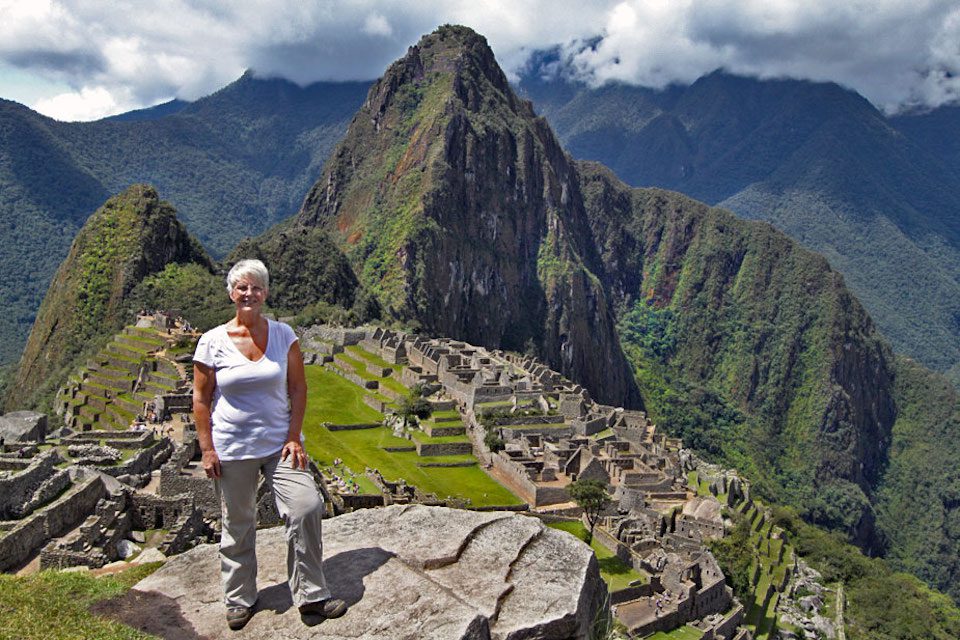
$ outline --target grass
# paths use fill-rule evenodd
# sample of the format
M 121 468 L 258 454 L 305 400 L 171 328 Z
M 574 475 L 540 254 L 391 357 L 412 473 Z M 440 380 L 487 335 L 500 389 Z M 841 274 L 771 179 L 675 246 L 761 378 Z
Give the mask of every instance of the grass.
M 329 431 L 321 423 L 342 424 L 380 422 L 384 416 L 362 403 L 363 391 L 356 385 L 318 366 L 307 366 L 308 400 L 304 426 L 307 453 L 321 466 L 331 466 L 334 458 L 341 458 L 348 467 L 359 474 L 369 467 L 378 469 L 387 480 L 395 481 L 401 478 L 427 492 L 434 493 L 441 499 L 450 496 L 470 499 L 473 506 L 510 505 L 522 504 L 520 500 L 492 479 L 478 467 L 421 467 L 423 463 L 447 463 L 475 459 L 471 456 L 446 456 L 420 457 L 414 452 L 387 452 L 384 447 L 411 446 L 412 442 L 395 436 L 385 427 L 357 430 Z
M 470 442 L 469 437 L 465 435 L 435 436 L 431 437 L 421 431 L 415 430 L 412 433 L 412 438 L 418 442 L 433 444 L 456 443 Z
M 310 365 L 305 367 L 308 390 L 307 413 L 305 422 L 318 425 L 323 422 L 334 424 L 349 424 L 379 422 L 383 421 L 383 415 L 363 403 L 364 392 L 356 385 L 334 373 L 326 370 L 322 366 Z M 359 468 L 364 469 L 362 464 Z
M 669 632 L 658 631 L 646 640 L 700 640 L 703 636 L 703 631 L 694 627 L 688 625 L 684 625 Z
M 27 576 L 0 575 L 0 640 L 70 640 L 81 638 L 88 640 L 114 640 L 143 639 L 152 637 L 119 623 L 95 616 L 87 608 L 96 602 L 121 595 L 142 579 L 159 567 L 161 563 L 151 563 L 131 568 L 118 574 L 98 578 L 84 573 L 45 571 Z
M 473 456 L 445 456 L 421 457 L 414 452 L 388 452 L 382 447 L 393 446 L 411 446 L 410 441 L 396 437 L 386 428 L 381 428 L 332 432 L 307 417 L 304 426 L 307 453 L 321 466 L 330 466 L 334 458 L 341 458 L 348 467 L 360 474 L 366 467 L 377 468 L 387 480 L 395 481 L 401 478 L 427 492 L 434 493 L 441 499 L 451 496 L 470 499 L 473 506 L 508 505 L 521 504 L 520 500 L 488 476 L 478 466 L 441 468 L 418 466 L 424 463 L 446 463 L 465 460 L 474 460 Z
M 395 372 L 402 370 L 402 365 L 393 364 L 374 354 L 364 349 L 357 345 L 346 346 L 345 351 L 349 352 L 352 356 L 356 356 L 371 363 L 384 368 L 392 368 Z
M 637 571 L 625 563 L 612 552 L 603 545 L 594 537 L 590 545 L 596 555 L 600 569 L 601 575 L 607 584 L 610 591 L 620 590 L 629 586 L 631 582 L 638 580 L 647 581 L 647 577 L 642 573 Z M 586 541 L 588 531 L 580 521 L 550 522 L 549 527 L 570 533 L 582 540 Z

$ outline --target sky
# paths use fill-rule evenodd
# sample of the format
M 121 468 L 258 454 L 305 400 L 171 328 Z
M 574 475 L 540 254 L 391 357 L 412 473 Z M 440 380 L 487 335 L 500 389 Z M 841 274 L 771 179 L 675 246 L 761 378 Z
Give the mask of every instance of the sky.
M 17 101 L 60 121 L 90 120 L 174 99 L 194 100 L 229 84 L 249 68 L 262 77 L 283 77 L 301 84 L 322 80 L 369 80 L 377 77 L 424 34 L 445 23 L 465 24 L 485 36 L 508 75 L 516 79 L 534 51 L 553 48 L 561 53 L 557 72 L 592 85 L 615 81 L 660 88 L 672 83 L 687 84 L 716 69 L 763 78 L 787 77 L 837 82 L 857 91 L 887 113 L 960 101 L 960 3 L 955 0 L 633 0 L 585 2 L 581 0 L 230 0 L 0 0 L 0 97 Z

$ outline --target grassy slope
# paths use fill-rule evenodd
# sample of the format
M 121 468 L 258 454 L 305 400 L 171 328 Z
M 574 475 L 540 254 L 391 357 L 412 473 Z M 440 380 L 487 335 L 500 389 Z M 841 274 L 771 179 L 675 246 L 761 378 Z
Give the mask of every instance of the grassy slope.
M 909 359 L 899 358 L 897 368 L 896 395 L 899 413 L 893 432 L 889 465 L 879 492 L 878 522 L 889 538 L 889 557 L 892 566 L 912 573 L 933 584 L 938 585 L 960 602 L 960 461 L 960 402 L 956 388 L 944 378 L 925 369 Z
M 387 452 L 382 447 L 411 447 L 411 441 L 396 437 L 386 428 L 331 432 L 322 426 L 322 422 L 346 424 L 379 421 L 382 416 L 362 403 L 362 391 L 356 386 L 337 375 L 316 366 L 307 366 L 307 377 L 309 389 L 308 409 L 304 424 L 308 453 L 322 466 L 330 465 L 333 459 L 340 457 L 355 473 L 361 473 L 367 467 L 379 469 L 386 479 L 394 481 L 401 478 L 427 492 L 435 493 L 441 499 L 449 496 L 469 498 L 474 506 L 521 504 L 519 500 L 484 473 L 478 466 L 442 468 L 436 467 L 420 467 L 417 463 L 444 462 L 472 459 L 472 456 L 421 457 L 414 452 Z
M 174 210 L 168 203 L 161 201 L 153 188 L 143 185 L 136 185 L 111 198 L 91 216 L 73 243 L 70 253 L 61 265 L 45 297 L 23 354 L 18 372 L 7 395 L 7 409 L 35 406 L 48 398 L 83 358 L 93 354 L 131 319 L 127 304 L 130 293 L 142 279 L 162 269 L 170 262 L 195 262 L 209 268 L 209 259 L 178 221 Z
M 88 607 L 96 602 L 119 596 L 158 567 L 159 562 L 132 568 L 118 574 L 96 578 L 88 574 L 47 571 L 24 577 L 0 575 L 0 640 L 74 640 L 80 638 L 87 640 L 139 640 L 151 637 L 116 622 L 95 616 L 88 611 Z

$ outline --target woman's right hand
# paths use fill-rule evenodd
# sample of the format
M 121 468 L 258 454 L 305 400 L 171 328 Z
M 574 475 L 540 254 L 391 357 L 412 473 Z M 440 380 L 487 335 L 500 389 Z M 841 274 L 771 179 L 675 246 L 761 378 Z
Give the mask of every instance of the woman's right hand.
M 202 466 L 208 478 L 221 478 L 221 464 L 217 453 L 215 449 L 207 449 L 202 452 Z

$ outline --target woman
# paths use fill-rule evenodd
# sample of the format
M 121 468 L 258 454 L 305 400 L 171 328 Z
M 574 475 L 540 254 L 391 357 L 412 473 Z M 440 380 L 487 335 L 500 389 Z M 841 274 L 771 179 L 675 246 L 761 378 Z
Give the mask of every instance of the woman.
M 295 333 L 286 324 L 269 320 L 261 314 L 268 291 L 269 274 L 260 260 L 242 260 L 232 267 L 227 277 L 227 290 L 236 307 L 236 318 L 201 335 L 194 356 L 194 384 L 193 405 L 203 469 L 213 479 L 221 499 L 222 527 L 220 554 L 228 627 L 237 631 L 250 620 L 257 599 L 255 542 L 256 530 L 256 489 L 261 472 L 275 495 L 278 510 L 286 525 L 288 578 L 293 600 L 303 616 L 339 617 L 347 611 L 345 602 L 331 598 L 322 573 L 321 521 L 323 506 L 302 445 L 302 425 L 306 401 L 306 383 L 302 356 Z

